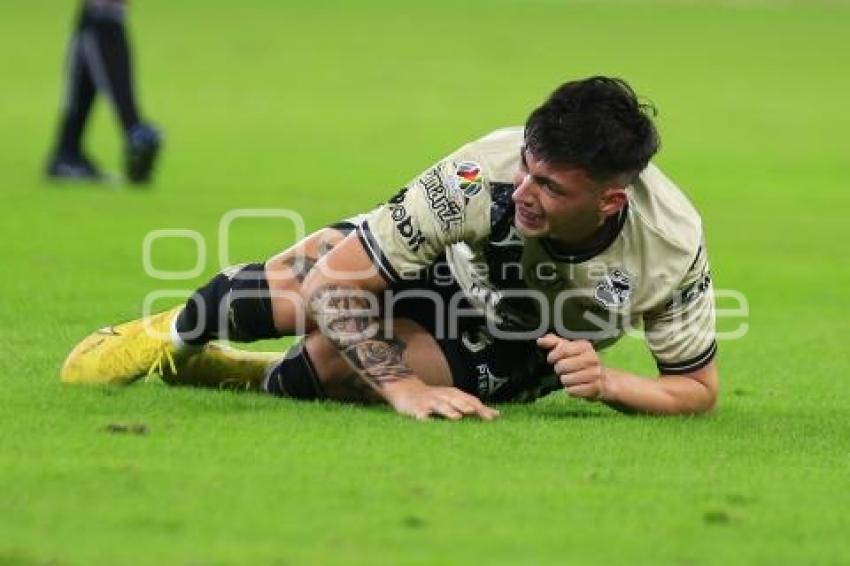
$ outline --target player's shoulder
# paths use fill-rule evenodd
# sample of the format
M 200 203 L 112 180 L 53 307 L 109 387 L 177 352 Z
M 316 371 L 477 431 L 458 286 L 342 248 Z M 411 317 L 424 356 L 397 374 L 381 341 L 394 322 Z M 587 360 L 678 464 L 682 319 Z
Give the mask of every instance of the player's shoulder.
M 488 184 L 511 183 L 516 170 L 524 135 L 523 127 L 518 126 L 497 129 L 481 137 L 467 143 L 453 153 L 450 158 L 456 163 L 467 162 L 478 165 L 484 178 Z
M 702 240 L 702 220 L 697 210 L 680 188 L 655 165 L 650 163 L 640 174 L 629 190 L 630 211 L 639 221 L 643 228 L 670 246 L 689 252 L 698 250 Z

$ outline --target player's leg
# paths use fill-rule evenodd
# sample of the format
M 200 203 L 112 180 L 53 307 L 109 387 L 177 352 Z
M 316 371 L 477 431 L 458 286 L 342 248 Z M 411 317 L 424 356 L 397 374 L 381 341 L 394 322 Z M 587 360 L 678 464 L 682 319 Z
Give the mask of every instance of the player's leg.
M 341 223 L 332 227 L 321 230 L 267 261 L 262 272 L 257 263 L 248 270 L 243 269 L 233 277 L 251 278 L 247 281 L 221 285 L 221 275 L 196 293 L 175 319 L 174 330 L 180 341 L 191 345 L 202 346 L 202 350 L 178 364 L 177 373 L 164 372 L 163 378 L 171 384 L 246 389 L 257 389 L 271 361 L 278 362 L 284 357 L 282 353 L 255 353 L 224 346 L 210 341 L 223 338 L 245 342 L 266 338 L 307 334 L 316 326 L 308 318 L 301 299 L 300 286 L 309 271 L 321 257 L 337 245 L 354 226 L 349 223 Z M 290 350 L 289 357 L 295 357 L 303 341 Z
M 122 0 L 87 0 L 84 11 L 83 24 L 80 35 L 82 50 L 87 67 L 93 78 L 97 89 L 107 96 L 112 103 L 124 133 L 125 143 L 126 175 L 131 182 L 145 182 L 149 180 L 161 142 L 161 136 L 155 128 L 141 120 L 136 98 L 133 80 L 132 58 L 126 31 L 126 3 Z
M 180 366 L 176 375 L 166 373 L 163 377 L 169 384 L 245 390 L 263 390 L 274 395 L 304 400 L 328 399 L 337 401 L 368 403 L 380 401 L 380 396 L 353 371 L 330 342 L 315 330 L 302 338 L 285 353 L 251 352 L 214 343 L 205 346 L 201 354 L 193 356 Z M 452 383 L 449 366 L 435 339 L 423 328 L 410 320 L 396 320 L 393 325 L 394 338 L 405 345 L 403 356 L 405 361 L 427 384 L 446 386 Z
M 74 383 L 129 383 L 148 373 L 156 372 L 165 375 L 179 374 L 179 367 L 204 351 L 202 347 L 212 340 L 223 339 L 246 342 L 307 332 L 309 328 L 300 299 L 300 285 L 304 275 L 320 256 L 344 237 L 344 231 L 328 228 L 317 232 L 268 262 L 235 266 L 218 274 L 195 292 L 185 305 L 141 319 L 101 329 L 83 340 L 68 356 L 60 374 L 63 381 Z M 215 356 L 221 352 L 210 350 Z
M 381 401 L 381 396 L 353 371 L 330 341 L 317 331 L 313 331 L 287 353 L 286 357 L 271 367 L 263 384 L 264 390 L 273 395 L 307 400 L 326 399 L 346 402 L 371 403 Z M 449 386 L 453 383 L 449 365 L 436 340 L 422 327 L 410 320 L 398 319 L 393 323 L 393 338 L 404 345 L 403 360 L 424 383 L 437 386 Z
M 239 342 L 245 342 L 306 334 L 315 326 L 308 320 L 300 292 L 302 282 L 319 258 L 344 239 L 348 227 L 338 226 L 320 230 L 262 264 L 258 263 L 235 266 L 218 274 L 191 297 L 175 320 L 174 331 L 177 340 L 185 345 L 200 346 L 214 340 L 224 339 Z
M 99 170 L 85 155 L 82 148 L 82 137 L 95 97 L 95 87 L 84 60 L 80 36 L 85 14 L 81 14 L 68 46 L 66 57 L 62 111 L 56 144 L 48 163 L 46 172 L 49 178 L 60 180 L 88 180 L 97 181 L 103 178 Z
M 325 255 L 345 238 L 354 228 L 354 223 L 346 221 L 332 225 L 315 233 L 298 244 L 269 259 L 265 264 L 265 272 L 270 289 L 274 324 L 278 331 L 285 335 L 304 335 L 315 327 L 312 321 L 308 320 L 303 303 L 299 300 L 301 284 L 320 258 Z

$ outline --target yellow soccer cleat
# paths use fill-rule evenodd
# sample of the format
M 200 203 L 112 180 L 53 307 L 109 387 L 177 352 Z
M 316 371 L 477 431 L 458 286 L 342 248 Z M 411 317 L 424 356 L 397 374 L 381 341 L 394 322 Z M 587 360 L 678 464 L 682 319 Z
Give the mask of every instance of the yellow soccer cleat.
M 185 358 L 177 360 L 175 373 L 163 373 L 163 381 L 172 385 L 186 385 L 224 389 L 259 390 L 269 367 L 284 358 L 284 352 L 254 352 L 237 349 L 216 343 L 210 343 Z
M 128 384 L 143 376 L 155 373 L 163 374 L 176 373 L 178 353 L 170 338 L 171 321 L 183 307 L 176 307 L 167 311 L 137 320 L 103 328 L 88 336 L 73 349 L 66 359 L 60 371 L 61 381 L 68 383 L 99 384 Z

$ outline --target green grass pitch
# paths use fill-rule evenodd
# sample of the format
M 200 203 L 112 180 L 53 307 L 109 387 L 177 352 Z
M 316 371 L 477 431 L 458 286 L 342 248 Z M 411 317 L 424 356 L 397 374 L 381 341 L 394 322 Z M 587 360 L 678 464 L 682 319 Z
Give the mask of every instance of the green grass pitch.
M 143 108 L 169 135 L 157 184 L 149 190 L 47 185 L 39 177 L 57 118 L 62 57 L 75 3 L 50 0 L 6 0 L 0 20 L 0 249 L 0 564 L 510 564 L 520 563 L 755 564 L 850 563 L 850 365 L 847 345 L 850 283 L 847 170 L 850 147 L 848 6 L 842 2 L 473 0 L 409 2 L 154 0 L 133 2 L 131 13 Z M 101 325 L 134 317 L 152 290 L 187 291 L 218 271 L 218 221 L 231 209 L 275 207 L 301 211 L 310 230 L 374 205 L 448 150 L 491 129 L 520 122 L 551 88 L 566 79 L 599 73 L 622 75 L 658 105 L 664 147 L 657 161 L 688 193 L 704 215 L 716 285 L 745 293 L 750 310 L 746 337 L 720 343 L 722 392 L 717 412 L 706 418 L 632 418 L 557 394 L 530 406 L 504 406 L 500 422 L 410 422 L 386 409 L 282 401 L 255 395 L 170 388 L 156 381 L 119 389 L 62 387 L 56 375 L 64 355 L 82 336 Z M 154 229 L 195 229 L 208 245 L 201 275 L 189 280 L 157 281 L 142 271 L 142 241 Z M 235 221 L 228 248 L 233 261 L 261 259 L 292 243 L 292 228 L 278 219 Z M 116 170 L 121 153 L 112 116 L 101 100 L 86 144 L 103 166 Z M 152 254 L 159 269 L 190 270 L 197 256 L 190 240 L 157 241 Z M 630 339 L 605 355 L 608 363 L 650 372 L 652 365 L 640 341 Z M 108 432 L 114 424 L 146 426 L 146 434 Z

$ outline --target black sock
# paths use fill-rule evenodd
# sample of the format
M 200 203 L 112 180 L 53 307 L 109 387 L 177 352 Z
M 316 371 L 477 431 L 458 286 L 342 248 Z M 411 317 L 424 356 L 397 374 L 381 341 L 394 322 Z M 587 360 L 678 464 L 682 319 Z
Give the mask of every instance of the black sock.
M 270 292 L 263 263 L 255 263 L 231 268 L 217 275 L 204 286 L 198 289 L 188 301 L 175 322 L 175 328 L 182 341 L 189 345 L 199 346 L 215 339 L 226 339 L 243 342 L 281 337 L 274 324 Z
M 56 150 L 57 154 L 73 157 L 82 156 L 81 139 L 95 96 L 95 86 L 89 73 L 83 54 L 79 31 L 82 23 L 82 19 L 70 41 L 66 57 L 66 65 L 62 115 L 59 130 Z
M 270 371 L 264 384 L 264 389 L 269 393 L 276 396 L 305 400 L 325 399 L 326 395 L 319 379 L 318 375 L 305 347 L 305 342 L 303 338 L 300 342 L 293 346 L 282 361 Z
M 134 94 L 130 51 L 125 29 L 125 9 L 121 4 L 103 6 L 85 6 L 81 22 L 80 41 L 87 68 L 98 90 L 111 100 L 125 133 L 140 122 Z

